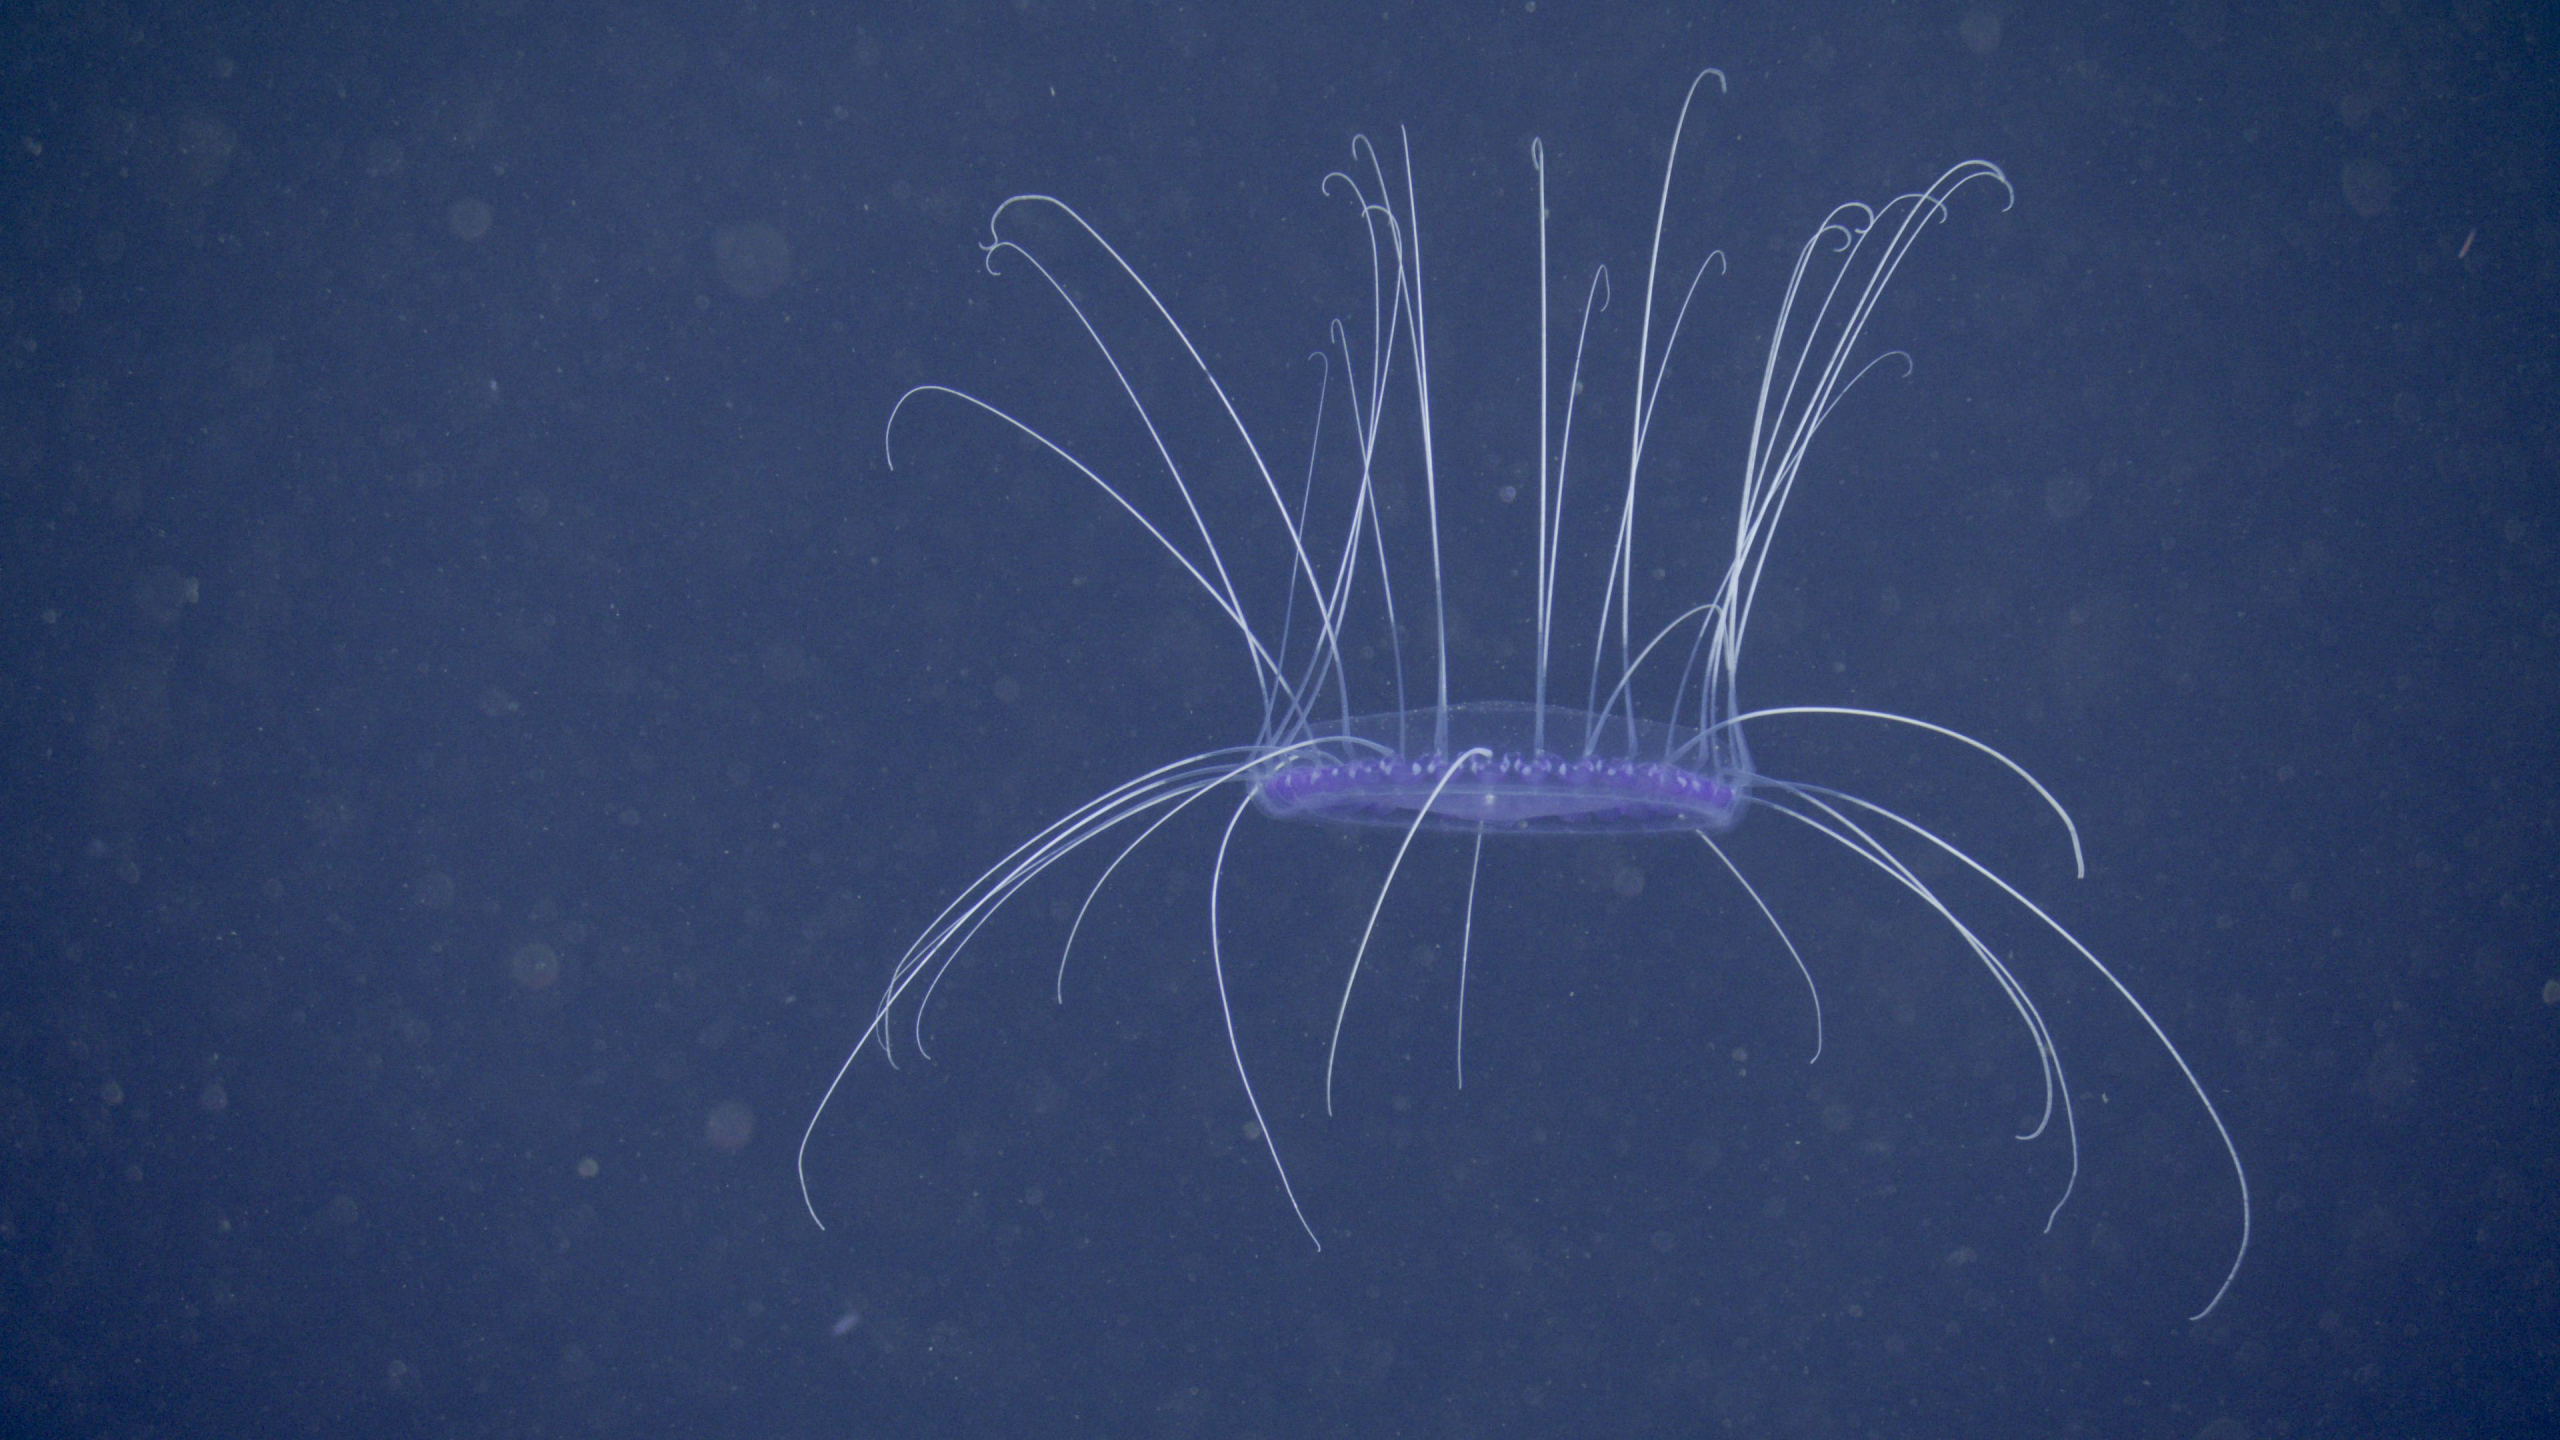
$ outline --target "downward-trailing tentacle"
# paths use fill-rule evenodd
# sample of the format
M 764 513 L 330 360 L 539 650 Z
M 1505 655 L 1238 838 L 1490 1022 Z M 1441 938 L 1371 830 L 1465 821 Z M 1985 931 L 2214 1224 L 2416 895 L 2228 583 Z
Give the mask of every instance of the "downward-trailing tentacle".
M 1063 1005 L 1063 980 L 1078 934 L 1090 908 L 1123 862 L 1159 830 L 1206 793 L 1206 789 L 1194 789 L 1157 801 L 1168 807 L 1125 845 L 1104 868 L 1079 906 L 1062 946 L 1054 991 L 1057 1002 Z M 924 1000 L 931 999 L 929 991 Z
M 1824 1047 L 1824 1029 L 1823 1006 L 1818 987 L 1798 948 L 1758 891 L 1722 847 L 1705 831 L 1697 831 L 1697 836 L 1715 855 L 1750 898 L 1781 941 L 1806 984 L 1813 1007 L 1815 1042 L 1808 1064 L 1818 1062 Z
M 1447 788 L 1472 761 L 1492 754 L 1487 748 L 1475 746 L 1450 761 L 1406 830 L 1377 894 L 1350 967 L 1328 1047 L 1325 1088 L 1327 1115 L 1333 1114 L 1333 1079 L 1342 1028 L 1354 987 L 1384 903 L 1413 840 Z
M 1457 992 L 1455 1052 L 1456 1058 L 1456 1088 L 1464 1089 L 1464 1069 L 1465 1009 L 1477 886 L 1486 830 L 1480 823 L 1476 828 L 1472 850 L 1462 933 L 1461 960 Z
M 1224 973 L 1218 909 L 1225 861 L 1234 830 L 1253 801 L 1250 795 L 1236 807 L 1222 833 L 1211 875 L 1209 909 L 1211 958 L 1221 1015 L 1233 1060 L 1252 1114 L 1295 1217 L 1317 1251 L 1323 1248 L 1298 1200 L 1276 1146 L 1276 1139 L 1260 1108 L 1240 1046 Z
M 2231 1264 L 2207 1304 L 2190 1319 L 2199 1321 L 2212 1313 L 2234 1282 L 2245 1257 L 2252 1231 L 2252 1207 L 2245 1169 L 2227 1125 L 2208 1091 L 2162 1025 L 2116 973 L 2052 915 L 1998 874 L 1935 832 L 1895 812 L 1854 795 L 1798 785 L 1796 793 L 1808 796 L 1823 794 L 1886 820 L 1932 845 L 2002 892 L 2076 952 L 2135 1013 L 2176 1067 L 2212 1123 L 2234 1173 L 2241 1206 L 2242 1230 Z
M 867 1024 L 834 1073 L 804 1128 L 795 1162 L 806 1208 L 823 1230 L 808 1191 L 805 1163 L 809 1141 L 862 1050 L 876 1041 L 893 1065 L 886 1022 L 917 981 L 928 977 L 925 998 L 977 930 L 1014 895 L 1053 864 L 1127 821 L 1162 807 L 1185 808 L 1210 791 L 1242 780 L 1262 768 L 1323 745 L 1377 748 L 1356 740 L 1328 741 L 1305 741 L 1278 747 L 1229 747 L 1174 761 L 1112 788 L 1068 813 L 1016 847 L 956 895 L 899 958 Z M 918 1042 L 922 1047 L 920 998 Z
M 862 1050 L 877 1040 L 889 1056 L 885 1026 L 892 1009 L 931 959 L 982 911 L 998 907 L 1045 865 L 1135 813 L 1142 813 L 1146 800 L 1160 793 L 1182 790 L 1198 780 L 1192 769 L 1218 757 L 1249 753 L 1241 749 L 1228 749 L 1176 761 L 1116 786 L 1073 810 L 1015 848 L 956 895 L 893 966 L 891 978 L 867 1025 L 846 1053 L 804 1127 L 795 1162 L 804 1201 L 813 1221 L 824 1227 L 808 1191 L 805 1163 L 809 1141 Z
M 2021 1018 L 2037 1053 L 2044 1092 L 2043 1108 L 2035 1124 L 2015 1137 L 2023 1142 L 2043 1135 L 2059 1106 L 2070 1140 L 2072 1170 L 2048 1220 L 2048 1227 L 2076 1185 L 2079 1163 L 2075 1113 L 2056 1046 L 2039 1008 L 2008 966 L 1896 853 L 1810 788 L 1763 780 L 1764 786 L 1780 789 L 1821 813 L 1822 819 L 1757 793 L 1753 802 L 1797 820 L 1870 862 L 1916 896 L 1953 929 L 1995 981 Z

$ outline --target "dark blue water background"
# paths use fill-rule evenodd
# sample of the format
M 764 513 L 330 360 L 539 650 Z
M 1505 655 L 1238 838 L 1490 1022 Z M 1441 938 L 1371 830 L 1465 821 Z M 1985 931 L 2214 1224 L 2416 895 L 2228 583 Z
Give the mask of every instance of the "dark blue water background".
M 1151 9 L 1099 20 L 1071 7 L 369 6 L 298 18 L 162 6 L 14 6 L 0 24 L 0 794 L 0 1405 L 14 1434 L 2134 1435 L 2531 1434 L 2560 1418 L 2555 1240 L 2555 323 L 2554 30 L 2497 8 L 2192 5 L 1625 7 Z M 2092 869 L 2076 884 L 2050 821 L 2002 774 L 1928 739 L 1815 721 L 1752 732 L 1769 770 L 1842 782 L 1943 826 L 2045 900 L 2148 999 L 2225 1107 L 2256 1183 L 2257 1245 L 2222 1309 L 2191 1327 L 2235 1240 L 2235 1197 L 2209 1127 L 2154 1043 L 2074 958 L 1936 864 L 2047 1007 L 2081 1108 L 2079 1194 L 2046 1235 L 2067 1152 L 2010 1140 L 2041 1094 L 2023 1029 L 1946 929 L 1852 857 L 1762 817 L 1732 841 L 1826 988 L 1827 1053 L 1784 952 L 1694 841 L 1612 841 L 1491 851 L 1475 929 L 1465 1091 L 1450 1084 L 1463 847 L 1426 840 L 1385 913 L 1326 1119 L 1321 1055 L 1344 966 L 1394 838 L 1244 825 L 1224 897 L 1241 1032 L 1324 1251 L 1304 1243 L 1246 1123 L 1207 973 L 1207 869 L 1223 811 L 1169 827 L 1103 898 L 1057 1007 L 1054 948 L 1102 857 L 1063 868 L 984 933 L 935 1003 L 931 1065 L 862 1065 L 811 1151 L 824 1234 L 801 1213 L 791 1146 L 896 954 L 959 885 L 1056 814 L 1145 767 L 1253 733 L 1250 672 L 1206 600 L 1083 482 L 957 406 L 919 409 L 888 472 L 881 425 L 904 387 L 942 380 L 1008 403 L 1140 487 L 1161 483 L 1099 360 L 1027 270 L 987 277 L 973 248 L 996 201 L 1035 188 L 1083 205 L 1180 312 L 1280 469 L 1298 473 L 1328 319 L 1365 314 L 1365 256 L 1347 203 L 1317 188 L 1355 132 L 1412 127 L 1460 692 L 1519 697 L 1526 627 L 1535 442 L 1533 136 L 1547 147 L 1559 307 L 1610 264 L 1577 472 L 1594 497 L 1621 478 L 1635 302 L 1663 149 L 1682 86 L 1709 63 L 1732 77 L 1694 120 L 1665 252 L 1682 266 L 1721 246 L 1657 418 L 1637 553 L 1655 619 L 1706 595 L 1725 556 L 1753 368 L 1796 245 L 1834 202 L 1889 198 L 1976 154 L 2009 170 L 2017 207 L 1975 190 L 1914 255 L 1873 330 L 1917 361 L 1860 386 L 1822 437 L 1771 567 L 1743 700 L 1884 706 L 1975 732 L 2038 770 L 2082 820 Z M 1123 294 L 1094 285 L 1264 606 L 1280 582 L 1243 455 Z M 1596 521 L 1565 599 L 1578 666 L 1599 574 Z M 1389 506 L 1410 525 L 1418 475 L 1408 432 L 1381 447 Z

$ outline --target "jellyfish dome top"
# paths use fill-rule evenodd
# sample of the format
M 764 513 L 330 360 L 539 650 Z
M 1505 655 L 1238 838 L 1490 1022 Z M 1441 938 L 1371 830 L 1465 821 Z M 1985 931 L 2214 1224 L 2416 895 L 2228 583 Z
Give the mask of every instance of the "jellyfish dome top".
M 1559 710 L 1543 716 L 1526 703 L 1494 701 L 1451 706 L 1446 741 L 1421 754 L 1411 753 L 1414 732 L 1438 720 L 1434 712 L 1374 714 L 1338 723 L 1316 737 L 1330 756 L 1281 764 L 1258 783 L 1253 794 L 1264 814 L 1277 819 L 1512 835 L 1725 832 L 1738 822 L 1748 783 L 1740 769 L 1696 769 L 1673 757 L 1699 753 L 1696 736 L 1660 722 L 1630 720 L 1600 727 L 1624 735 L 1624 743 L 1591 747 L 1585 754 L 1561 754 L 1537 742 L 1541 718 L 1577 727 L 1596 719 L 1581 711 Z

